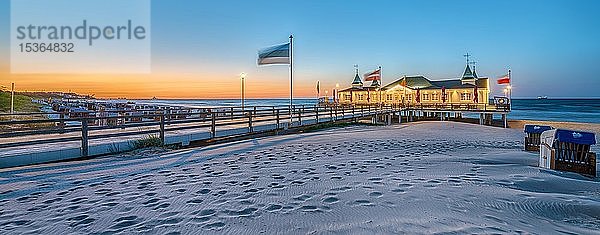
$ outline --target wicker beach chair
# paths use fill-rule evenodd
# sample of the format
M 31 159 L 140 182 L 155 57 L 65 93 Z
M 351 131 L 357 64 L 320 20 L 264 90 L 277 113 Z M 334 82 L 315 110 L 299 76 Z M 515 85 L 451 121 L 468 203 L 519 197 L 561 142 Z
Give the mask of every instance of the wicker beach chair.
M 553 129 L 551 126 L 535 125 L 528 125 L 530 124 L 524 126 L 524 133 L 526 133 L 525 141 L 524 148 L 525 146 L 525 151 L 539 151 L 540 147 L 540 136 L 542 132 Z
M 541 135 L 540 155 L 539 164 L 540 167 L 563 171 L 569 171 L 594 176 L 596 176 L 596 154 L 590 151 L 590 146 L 596 144 L 595 134 L 586 132 L 558 129 L 544 131 Z

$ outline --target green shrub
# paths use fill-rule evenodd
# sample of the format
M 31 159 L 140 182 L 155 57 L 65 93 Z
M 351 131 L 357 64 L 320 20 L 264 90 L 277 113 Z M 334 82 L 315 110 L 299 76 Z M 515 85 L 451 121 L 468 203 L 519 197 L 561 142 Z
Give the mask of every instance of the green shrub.
M 141 139 L 135 140 L 132 143 L 134 149 L 138 149 L 152 147 L 161 147 L 163 144 L 159 136 L 155 134 L 150 134 Z

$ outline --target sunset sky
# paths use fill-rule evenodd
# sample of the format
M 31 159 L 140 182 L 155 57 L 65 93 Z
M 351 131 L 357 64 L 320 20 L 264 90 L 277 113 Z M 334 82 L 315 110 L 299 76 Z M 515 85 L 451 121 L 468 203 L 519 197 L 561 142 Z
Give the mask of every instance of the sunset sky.
M 286 98 L 289 93 L 288 66 L 257 67 L 256 63 L 257 51 L 264 47 L 287 41 L 290 34 L 294 34 L 295 96 L 300 97 L 315 97 L 315 82 L 320 79 L 322 88 L 330 90 L 338 83 L 343 87 L 348 86 L 354 76 L 353 64 L 359 64 L 362 74 L 381 65 L 383 69 L 383 84 L 390 82 L 404 75 L 424 75 L 433 80 L 459 77 L 465 66 L 464 53 L 469 52 L 477 63 L 478 75 L 494 78 L 504 74 L 509 68 L 513 70 L 514 97 L 534 97 L 545 94 L 551 97 L 599 97 L 600 79 L 600 1 L 338 1 L 230 1 L 152 0 L 152 73 L 146 74 L 10 74 L 10 1 L 2 0 L 0 4 L 0 85 L 6 86 L 15 81 L 18 90 L 70 91 L 106 97 L 149 98 L 155 96 L 161 98 L 239 98 L 239 73 L 247 73 L 247 98 Z M 495 87 L 492 92 L 497 93 L 502 89 Z

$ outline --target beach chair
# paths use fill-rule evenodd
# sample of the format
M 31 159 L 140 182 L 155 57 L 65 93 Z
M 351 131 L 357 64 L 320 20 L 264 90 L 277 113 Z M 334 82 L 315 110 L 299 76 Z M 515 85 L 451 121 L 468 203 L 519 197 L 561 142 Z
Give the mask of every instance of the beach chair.
M 595 134 L 586 132 L 558 129 L 544 131 L 541 135 L 540 138 L 541 143 L 540 148 L 539 166 L 545 168 L 563 171 L 569 171 L 594 176 L 596 176 L 596 154 L 590 151 L 590 146 L 596 144 Z
M 525 142 L 524 147 L 525 147 L 525 151 L 539 151 L 540 147 L 540 136 L 542 132 L 553 129 L 551 126 L 535 125 L 528 125 L 530 124 L 524 126 L 524 133 L 528 134 L 525 138 Z

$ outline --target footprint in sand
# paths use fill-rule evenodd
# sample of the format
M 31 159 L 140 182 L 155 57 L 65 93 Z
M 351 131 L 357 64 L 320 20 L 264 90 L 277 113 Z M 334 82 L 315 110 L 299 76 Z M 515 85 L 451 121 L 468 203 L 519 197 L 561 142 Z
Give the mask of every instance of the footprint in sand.
M 337 202 L 340 200 L 336 197 L 328 197 L 324 199 L 323 200 L 324 203 L 332 204 Z
M 216 222 L 214 223 L 207 224 L 204 226 L 202 226 L 206 229 L 212 230 L 216 230 L 221 228 L 225 226 L 225 223 L 223 222 Z
M 152 206 L 156 204 L 156 203 L 160 201 L 160 199 L 158 198 L 152 198 L 148 200 L 148 201 L 141 203 L 147 206 Z
M 238 211 L 228 210 L 223 211 L 225 214 L 231 217 L 245 217 L 252 216 L 258 209 L 253 207 L 249 207 Z
M 277 174 L 273 174 L 272 177 L 274 179 L 280 180 L 286 178 L 284 176 Z
M 183 218 L 176 217 L 174 218 L 167 218 L 163 220 L 160 220 L 158 224 L 161 225 L 175 225 L 181 223 L 183 220 Z
M 273 212 L 281 210 L 284 207 L 281 205 L 275 204 L 271 204 L 273 205 L 270 205 L 266 208 L 264 209 L 269 212 Z
M 62 200 L 64 199 L 60 197 L 56 197 L 58 198 L 49 199 L 42 202 L 44 204 L 51 204 Z
M 293 185 L 301 185 L 305 184 L 305 182 L 300 180 L 295 180 L 290 183 Z
M 274 189 L 281 189 L 285 188 L 286 185 L 284 184 L 280 184 L 276 182 L 273 182 L 267 186 Z
M 73 217 L 67 219 L 67 221 L 72 221 L 69 225 L 70 227 L 74 227 L 82 225 L 87 225 L 96 220 L 92 218 L 91 217 L 90 219 L 88 215 L 81 215 Z
M 119 204 L 115 202 L 106 202 L 108 203 L 104 203 L 98 206 L 103 207 L 110 207 L 108 208 L 113 207 Z
M 198 198 L 195 198 L 191 199 L 187 201 L 186 202 L 186 203 L 191 204 L 199 204 L 203 202 L 203 199 Z
M 196 192 L 196 193 L 201 194 L 207 194 L 212 190 L 208 189 L 204 188 L 206 189 L 202 189 Z
M 359 199 L 349 203 L 350 205 L 355 206 L 372 206 L 374 205 L 370 202 L 372 201 L 361 199 Z
M 113 229 L 117 229 L 118 230 L 127 228 L 139 223 L 137 220 L 138 217 L 136 216 L 126 216 L 124 217 L 120 217 L 113 221 L 114 225 L 109 228 Z
M 305 205 L 307 206 L 303 206 L 299 208 L 301 211 L 306 212 L 318 212 L 320 211 L 318 207 L 313 205 Z
M 353 188 L 348 186 L 344 186 L 342 187 L 334 188 L 330 189 L 330 191 L 337 192 L 344 192 L 348 191 L 352 189 Z
M 154 208 L 153 210 L 158 210 L 166 208 L 170 206 L 172 204 L 168 203 L 163 203 L 159 205 Z
M 207 216 L 208 217 L 193 217 L 190 221 L 196 224 L 202 224 L 210 220 L 211 218 Z

